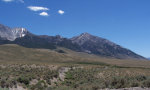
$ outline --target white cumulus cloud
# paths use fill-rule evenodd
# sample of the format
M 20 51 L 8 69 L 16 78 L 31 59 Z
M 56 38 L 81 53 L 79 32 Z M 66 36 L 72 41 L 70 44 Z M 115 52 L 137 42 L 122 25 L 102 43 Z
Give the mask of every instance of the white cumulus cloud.
M 48 16 L 50 15 L 46 12 L 42 12 L 38 15 L 43 16 Z
M 33 11 L 44 11 L 49 10 L 49 8 L 37 6 L 28 6 L 27 8 Z
M 65 13 L 63 10 L 58 10 L 58 13 L 62 15 Z

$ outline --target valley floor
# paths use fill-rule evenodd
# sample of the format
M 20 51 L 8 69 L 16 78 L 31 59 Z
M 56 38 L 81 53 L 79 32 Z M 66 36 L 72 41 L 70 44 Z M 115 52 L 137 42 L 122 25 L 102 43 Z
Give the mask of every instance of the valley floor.
M 94 55 L 85 53 L 77 52 L 75 52 L 71 50 L 63 48 L 58 48 L 57 50 L 39 49 L 26 48 L 16 45 L 11 45 L 7 44 L 9 45 L 0 45 L 0 90 L 99 90 L 103 89 L 106 90 L 110 89 L 127 90 L 150 90 L 150 61 L 146 60 L 124 60 L 111 58 L 107 58 Z M 64 51 L 62 52 L 57 52 L 59 51 Z M 126 89 L 123 88 L 128 88 Z
M 67 64 L 49 65 L 42 65 L 30 64 L 32 65 L 26 64 L 1 64 L 0 67 L 0 90 L 143 90 L 149 90 L 150 86 L 150 69 L 148 68 L 127 68 L 114 66 L 96 65 L 87 65 L 77 64 L 71 65 Z M 130 88 L 133 87 L 135 88 Z M 123 89 L 118 89 L 121 88 Z

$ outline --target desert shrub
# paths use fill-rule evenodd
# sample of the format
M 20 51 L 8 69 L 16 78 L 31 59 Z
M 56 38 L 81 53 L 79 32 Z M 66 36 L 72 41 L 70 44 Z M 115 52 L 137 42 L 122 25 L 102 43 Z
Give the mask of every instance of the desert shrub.
M 44 83 L 46 82 L 42 80 L 40 81 L 36 84 L 31 86 L 30 87 L 31 90 L 45 90 L 47 87 L 46 83 Z
M 142 86 L 142 87 L 146 87 L 150 88 L 150 79 L 143 81 Z
M 92 86 L 92 90 L 97 90 L 101 88 L 98 86 Z
M 30 81 L 30 78 L 28 77 L 21 76 L 16 80 L 20 83 L 24 83 L 22 84 L 28 85 Z
M 131 82 L 130 86 L 132 87 L 136 87 L 140 86 L 139 82 L 135 81 L 133 82 Z
M 45 83 L 50 85 L 51 83 L 51 81 L 50 80 L 55 77 L 56 78 L 58 78 L 58 71 L 56 70 L 52 70 L 48 67 L 43 65 L 44 66 L 36 65 L 34 67 L 26 64 L 17 64 L 15 65 L 9 65 L 5 67 L 7 68 L 0 68 L 0 86 L 1 88 L 5 88 L 16 87 L 17 83 L 21 83 L 21 84 L 24 88 L 28 88 L 33 85 L 30 84 L 30 80 L 31 82 L 34 78 L 35 79 L 39 81 L 42 79 L 42 80 L 46 81 Z
M 82 88 L 80 87 L 86 84 L 94 83 L 96 80 L 97 79 L 93 76 L 94 74 L 94 73 L 98 72 L 94 70 L 88 71 L 90 70 L 83 69 L 77 68 L 79 69 L 74 69 L 76 70 L 72 69 L 68 72 L 66 73 L 65 78 L 65 82 L 64 80 L 63 85 L 69 86 L 73 88 Z
M 0 85 L 3 89 L 6 85 L 4 84 L 6 84 L 6 80 L 2 79 L 0 82 Z
M 16 82 L 12 80 L 11 81 L 9 80 L 4 79 L 0 81 L 0 87 L 5 88 L 14 87 L 12 86 L 16 85 Z
M 65 51 L 61 50 L 55 50 L 59 53 L 65 53 Z
M 106 85 L 110 88 L 123 88 L 129 85 L 126 85 L 130 82 L 127 81 L 127 77 L 113 77 L 112 79 L 108 81 L 109 83 L 108 84 L 110 85 Z
M 139 75 L 134 78 L 137 79 L 139 81 L 143 81 L 147 79 L 147 77 L 143 75 Z
M 73 80 L 73 75 L 72 74 L 68 72 L 69 73 L 66 73 L 65 79 L 69 79 Z
M 18 82 L 19 83 L 23 83 L 21 85 L 24 87 L 29 89 L 30 90 L 47 90 L 45 89 L 49 86 L 46 85 L 51 85 L 51 79 L 56 78 L 58 79 L 58 82 L 48 88 L 50 88 L 53 90 L 95 90 L 99 89 L 112 88 L 114 89 L 119 88 L 138 87 L 142 86 L 143 87 L 150 87 L 150 75 L 148 71 L 150 69 L 141 69 L 129 68 L 113 67 L 109 67 L 107 64 L 107 68 L 105 68 L 106 66 L 105 64 L 99 63 L 90 63 L 82 62 L 81 61 L 80 66 L 81 64 L 85 66 L 84 68 L 78 68 L 74 69 L 75 66 L 72 66 L 72 69 L 65 73 L 65 80 L 63 81 L 59 80 L 59 75 L 58 70 L 51 70 L 48 66 L 48 68 L 44 66 L 40 66 L 30 67 L 29 65 L 21 66 L 23 65 L 18 65 L 11 67 L 9 66 L 4 69 L 2 68 L 0 68 L 0 87 L 4 88 L 16 86 Z M 39 80 L 38 81 L 38 83 L 30 84 L 33 82 L 29 82 L 33 79 Z M 88 67 L 88 65 L 91 65 L 95 67 Z M 135 71 L 138 70 L 140 71 Z M 134 73 L 131 72 L 133 71 Z
M 106 71 L 106 69 L 104 68 L 92 68 L 84 69 L 86 68 L 82 69 L 80 68 L 78 69 L 72 69 L 68 72 L 66 74 L 65 80 L 62 84 L 67 86 L 70 87 L 78 89 L 81 88 L 85 89 L 85 87 L 91 88 L 89 89 L 91 90 L 95 90 L 99 89 L 110 88 L 114 89 L 121 88 L 138 87 L 142 86 L 143 84 L 143 87 L 150 87 L 150 80 L 148 80 L 148 76 L 144 75 L 131 75 L 124 73 L 126 72 L 121 71 L 121 69 L 118 69 L 119 72 L 123 72 L 121 74 L 123 75 L 114 74 L 117 72 L 110 71 Z M 103 75 L 101 77 L 95 76 L 98 75 L 101 71 L 101 74 L 103 70 L 104 71 Z M 117 69 L 115 68 L 114 68 L 115 71 Z M 113 70 L 113 69 L 109 69 L 112 70 Z
M 43 77 L 43 78 L 46 82 L 47 83 L 50 85 L 51 85 L 51 79 L 56 78 L 58 78 L 58 72 L 54 71 L 49 71 L 45 73 Z

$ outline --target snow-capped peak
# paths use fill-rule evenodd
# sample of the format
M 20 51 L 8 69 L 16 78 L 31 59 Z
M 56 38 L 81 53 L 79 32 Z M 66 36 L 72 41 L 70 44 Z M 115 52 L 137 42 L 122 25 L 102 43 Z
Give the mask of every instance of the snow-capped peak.
M 12 31 L 14 35 L 15 39 L 20 37 L 24 37 L 27 33 L 28 31 L 24 28 L 13 28 Z

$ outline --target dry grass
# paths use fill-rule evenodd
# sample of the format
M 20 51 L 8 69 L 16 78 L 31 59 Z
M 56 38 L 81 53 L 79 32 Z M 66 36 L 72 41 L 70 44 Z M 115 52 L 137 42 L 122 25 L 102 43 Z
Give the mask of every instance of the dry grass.
M 59 46 L 57 50 L 41 49 L 35 49 L 22 47 L 17 45 L 9 44 L 7 45 L 0 45 L 0 79 L 0 85 L 7 88 L 10 86 L 16 85 L 16 83 L 21 83 L 22 86 L 28 88 L 40 88 L 41 90 L 44 88 L 52 88 L 58 90 L 78 90 L 82 89 L 84 90 L 90 88 L 90 90 L 96 90 L 99 88 L 117 88 L 132 87 L 136 86 L 143 87 L 150 87 L 150 61 L 144 60 L 128 60 L 109 58 L 102 57 L 90 54 L 80 52 L 76 52 L 65 48 L 60 48 Z M 81 67 L 74 69 L 70 69 L 70 71 L 66 73 L 65 80 L 66 81 L 61 81 L 58 77 L 58 69 L 61 67 L 71 67 L 69 68 L 77 67 Z M 36 80 L 35 85 L 30 85 L 30 83 Z M 56 81 L 55 83 L 51 85 L 50 82 L 52 81 Z M 64 51 L 62 52 L 64 53 L 59 53 L 60 50 Z
M 75 52 L 71 50 L 64 48 L 59 48 L 57 49 L 62 50 L 66 52 L 67 53 L 59 53 L 54 50 L 44 49 L 38 49 L 26 48 L 16 45 L 10 44 L 6 44 L 8 45 L 0 45 L 0 63 L 7 64 L 7 63 L 14 64 L 18 63 L 29 64 L 63 64 L 67 65 L 70 64 L 84 64 L 88 65 L 89 64 L 93 65 L 97 64 L 98 65 L 105 64 L 121 66 L 126 67 L 139 67 L 150 68 L 150 61 L 146 60 L 125 60 L 121 59 L 107 58 L 94 55 L 80 52 Z
M 75 52 L 71 50 L 64 48 L 59 48 L 65 51 L 66 53 L 67 51 L 67 55 L 73 57 L 79 58 L 79 59 L 75 61 L 86 62 L 99 62 L 108 64 L 113 65 L 121 66 L 126 67 L 141 67 L 150 68 L 150 61 L 146 60 L 142 60 L 128 59 L 122 59 L 108 58 L 95 55 L 91 54 L 84 53 L 80 52 Z

